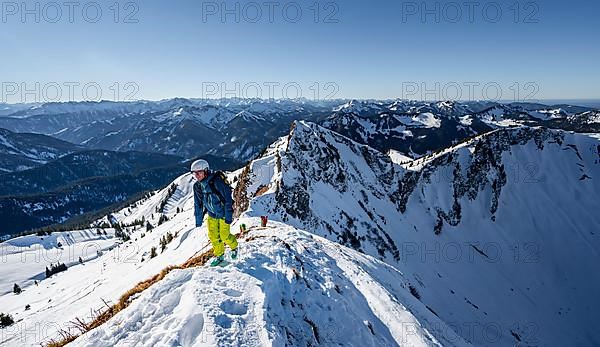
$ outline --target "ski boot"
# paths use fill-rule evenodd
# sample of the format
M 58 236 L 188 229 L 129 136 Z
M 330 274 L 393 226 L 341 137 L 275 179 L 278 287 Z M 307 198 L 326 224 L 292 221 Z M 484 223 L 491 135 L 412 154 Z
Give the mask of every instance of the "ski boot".
M 222 254 L 221 256 L 215 257 L 211 263 L 210 266 L 213 267 L 217 266 L 224 261 L 224 257 Z

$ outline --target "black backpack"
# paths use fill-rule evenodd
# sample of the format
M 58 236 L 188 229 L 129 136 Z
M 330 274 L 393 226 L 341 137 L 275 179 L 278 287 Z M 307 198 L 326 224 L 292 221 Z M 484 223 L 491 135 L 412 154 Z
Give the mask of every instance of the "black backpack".
M 225 184 L 229 186 L 230 185 L 227 180 L 227 178 L 223 172 L 218 170 L 208 182 L 209 185 L 211 189 L 217 196 L 222 205 L 225 205 L 225 199 L 223 195 L 221 193 L 216 187 L 214 181 L 215 179 L 220 178 Z

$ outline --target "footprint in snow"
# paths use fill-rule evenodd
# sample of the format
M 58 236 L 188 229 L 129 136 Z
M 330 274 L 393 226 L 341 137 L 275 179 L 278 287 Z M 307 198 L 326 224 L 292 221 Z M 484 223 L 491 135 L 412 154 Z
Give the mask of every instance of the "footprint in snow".
M 247 308 L 244 304 L 230 300 L 227 300 L 220 304 L 220 308 L 226 313 L 232 315 L 243 315 L 247 313 Z
M 242 296 L 242 292 L 239 291 L 234 289 L 228 289 L 223 293 L 226 295 L 232 297 L 240 297 Z
M 215 324 L 223 328 L 228 329 L 232 327 L 233 321 L 228 316 L 224 315 L 219 315 L 215 317 Z

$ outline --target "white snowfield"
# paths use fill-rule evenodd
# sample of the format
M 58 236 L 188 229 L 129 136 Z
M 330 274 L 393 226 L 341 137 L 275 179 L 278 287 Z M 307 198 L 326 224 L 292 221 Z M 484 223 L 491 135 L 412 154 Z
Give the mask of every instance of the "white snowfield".
M 130 306 L 101 327 L 91 331 L 68 346 L 293 346 L 320 345 L 367 346 L 411 346 L 466 345 L 466 343 L 410 294 L 402 274 L 397 270 L 374 259 L 321 238 L 280 223 L 272 223 L 268 229 L 250 231 L 251 242 L 242 242 L 239 260 L 223 267 L 200 267 L 174 271 L 140 295 Z M 249 225 L 257 225 L 258 219 L 242 220 Z

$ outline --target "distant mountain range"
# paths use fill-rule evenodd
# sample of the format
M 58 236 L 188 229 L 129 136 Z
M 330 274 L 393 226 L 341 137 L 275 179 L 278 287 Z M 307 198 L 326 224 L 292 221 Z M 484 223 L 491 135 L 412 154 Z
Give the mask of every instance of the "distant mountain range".
M 85 149 L 85 147 L 77 145 L 52 137 L 39 134 L 23 133 L 15 133 L 5 129 L 0 129 L 0 172 L 8 172 L 24 170 L 41 165 L 49 161 L 60 157 L 64 155 Z
M 587 131 L 598 123 L 595 111 L 574 112 L 554 109 L 526 109 L 521 105 L 496 105 L 480 107 L 447 103 L 428 104 L 410 103 L 387 104 L 350 102 L 338 106 L 323 124 L 353 120 L 344 128 L 355 140 L 316 123 L 299 121 L 246 165 L 227 176 L 234 186 L 235 216 L 232 231 L 246 224 L 247 234 L 239 236 L 241 253 L 235 261 L 227 250 L 226 265 L 212 269 L 205 265 L 212 256 L 205 226 L 198 232 L 194 223 L 193 178 L 184 163 L 179 177 L 163 183 L 166 188 L 90 220 L 82 229 L 21 237 L 4 242 L 6 266 L 0 267 L 0 306 L 18 322 L 50 326 L 42 334 L 22 334 L 20 330 L 7 328 L 4 340 L 7 346 L 37 345 L 65 334 L 60 328 L 74 321 L 93 329 L 71 343 L 75 346 L 142 345 L 156 336 L 158 328 L 162 340 L 177 345 L 214 344 L 262 345 L 489 346 L 599 346 L 600 297 L 599 250 L 600 200 L 600 133 L 575 133 L 542 125 L 558 119 Z M 29 200 L 29 196 L 1 199 L 0 213 L 16 211 L 14 221 L 0 214 L 4 226 L 28 222 L 28 218 L 53 221 L 96 208 L 95 201 L 107 201 L 167 178 L 172 172 L 161 167 L 130 176 L 83 179 L 73 191 L 60 189 Z M 436 141 L 413 142 L 411 154 L 428 151 L 414 160 L 392 148 L 403 142 L 387 144 L 386 137 L 404 132 L 406 142 L 414 139 L 416 133 L 422 139 L 454 136 L 452 145 L 434 149 Z M 56 257 L 34 257 L 37 249 L 64 256 L 69 269 L 46 280 L 44 270 Z M 129 171 L 136 168 L 122 163 L 116 153 L 116 166 Z M 260 116 L 243 114 L 240 119 L 260 122 Z M 16 282 L 23 290 L 18 296 L 9 291 Z M 89 312 L 105 312 L 93 324 Z M 268 226 L 260 227 L 260 216 L 268 216 Z M 442 129 L 455 127 L 443 136 L 434 136 Z M 117 231 L 126 235 L 126 240 L 116 240 Z M 370 141 L 389 153 L 365 144 Z
M 432 103 L 413 101 L 378 102 L 353 100 L 336 108 L 333 112 L 321 125 L 362 143 L 382 151 L 395 150 L 415 158 L 451 145 L 470 137 L 490 131 L 494 129 L 524 125 L 533 126 L 541 126 L 579 132 L 600 132 L 600 112 L 589 108 L 563 105 L 551 106 L 536 104 L 517 103 L 513 104 L 440 102 Z
M 442 148 L 462 139 L 497 128 L 522 124 L 543 126 L 581 132 L 596 132 L 600 127 L 598 110 L 581 106 L 559 105 L 550 106 L 532 103 L 519 103 L 503 104 L 492 102 L 432 102 L 397 100 L 333 100 L 322 102 L 302 100 L 225 99 L 221 100 L 173 99 L 164 101 L 116 102 L 53 103 L 21 107 L 13 113 L 0 117 L 0 127 L 16 132 L 32 132 L 54 137 L 90 149 L 100 149 L 116 151 L 139 151 L 181 156 L 188 159 L 206 154 L 210 154 L 243 162 L 252 159 L 274 140 L 286 133 L 294 120 L 305 120 L 320 124 L 362 143 L 384 150 L 392 149 L 415 156 Z
M 0 196 L 30 195 L 48 192 L 73 182 L 91 178 L 116 176 L 126 174 L 134 174 L 154 168 L 176 165 L 184 160 L 180 157 L 152 153 L 136 152 L 115 152 L 99 150 L 90 150 L 67 155 L 39 167 L 28 170 L 0 175 L 3 183 L 0 187 Z
M 228 100 L 216 101 L 174 99 L 160 102 L 146 102 L 114 103 L 110 102 L 51 104 L 37 105 L 0 118 L 0 126 L 15 132 L 33 132 L 51 136 L 89 148 L 122 151 L 141 151 L 175 155 L 190 158 L 205 154 L 211 154 L 243 161 L 249 160 L 276 138 L 286 133 L 292 121 L 299 119 L 318 120 L 327 116 L 336 103 L 313 103 L 301 101 Z

